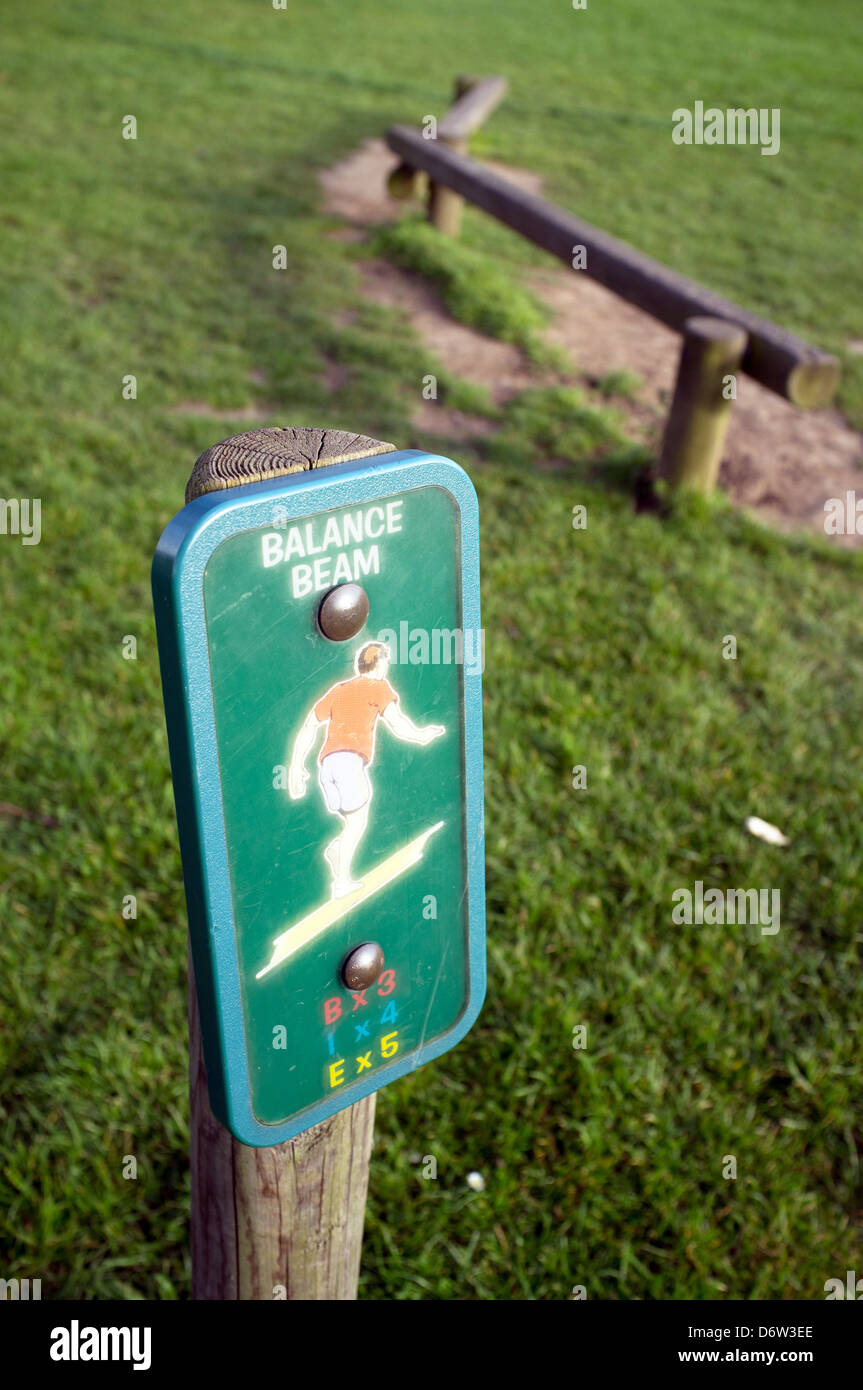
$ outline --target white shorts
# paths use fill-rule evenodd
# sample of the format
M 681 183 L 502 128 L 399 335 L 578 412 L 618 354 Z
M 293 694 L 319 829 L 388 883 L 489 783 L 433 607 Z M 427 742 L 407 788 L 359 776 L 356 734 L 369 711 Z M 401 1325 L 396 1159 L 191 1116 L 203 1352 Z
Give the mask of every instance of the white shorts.
M 362 756 L 356 752 L 342 751 L 329 754 L 321 761 L 319 772 L 319 781 L 329 811 L 345 814 L 358 810 L 368 802 L 371 796 L 371 790 Z

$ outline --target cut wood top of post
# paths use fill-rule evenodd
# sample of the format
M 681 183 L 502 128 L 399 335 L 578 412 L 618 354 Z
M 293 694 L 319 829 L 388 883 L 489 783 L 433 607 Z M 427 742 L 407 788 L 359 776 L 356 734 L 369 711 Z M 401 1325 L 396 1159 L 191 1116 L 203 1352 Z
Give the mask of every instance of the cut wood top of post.
M 234 436 L 208 447 L 197 459 L 186 487 L 186 503 L 206 493 L 293 473 L 394 451 L 395 445 L 351 432 L 332 429 L 281 427 L 257 428 Z
M 438 124 L 437 130 L 438 138 L 446 141 L 466 139 L 483 123 L 504 97 L 508 89 L 508 82 L 504 77 L 492 76 L 471 81 L 471 85 L 448 111 Z
M 730 320 L 707 316 L 693 316 L 685 321 L 684 332 L 687 337 L 700 339 L 706 342 L 722 342 L 741 351 L 746 347 L 747 330 L 739 324 Z

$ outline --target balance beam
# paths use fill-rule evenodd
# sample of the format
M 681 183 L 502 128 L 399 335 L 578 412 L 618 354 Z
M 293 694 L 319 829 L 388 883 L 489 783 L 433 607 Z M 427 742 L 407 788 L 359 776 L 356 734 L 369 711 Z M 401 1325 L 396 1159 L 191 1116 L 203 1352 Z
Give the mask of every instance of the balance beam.
M 480 163 L 452 149 L 442 140 L 428 140 L 415 128 L 394 125 L 387 133 L 387 144 L 410 167 L 426 172 L 434 184 L 445 186 L 572 267 L 573 247 L 583 246 L 587 252 L 584 273 L 679 333 L 693 316 L 728 320 L 746 330 L 748 343 L 741 367 L 753 379 L 800 407 L 815 408 L 830 404 L 838 386 L 841 369 L 836 358 L 667 268 L 632 247 L 545 200 L 525 192 Z

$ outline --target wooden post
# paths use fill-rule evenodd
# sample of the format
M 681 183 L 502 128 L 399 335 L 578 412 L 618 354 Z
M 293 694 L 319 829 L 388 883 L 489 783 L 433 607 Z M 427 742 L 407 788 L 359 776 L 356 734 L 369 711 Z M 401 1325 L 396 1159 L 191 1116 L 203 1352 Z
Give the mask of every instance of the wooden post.
M 748 341 L 746 330 L 726 320 L 707 317 L 694 317 L 686 320 L 677 380 L 662 447 L 659 474 L 674 486 L 710 493 L 716 484 L 730 412 L 733 384 L 728 378 L 737 378 Z
M 351 1300 L 356 1298 L 376 1096 L 370 1095 L 286 1143 L 257 1149 L 240 1143 L 215 1119 L 209 1104 L 193 967 L 189 958 L 189 1032 L 192 1298 L 198 1300 Z M 215 490 L 391 451 L 395 446 L 343 431 L 310 429 L 254 430 L 218 443 L 199 457 L 186 489 L 186 501 Z
M 460 232 L 464 199 L 443 185 L 429 180 L 427 208 L 429 221 L 444 235 L 456 237 Z M 466 154 L 468 150 L 468 137 L 463 134 L 444 134 L 442 121 L 438 128 L 438 139 L 442 139 L 454 151 L 461 154 Z M 460 86 L 460 79 L 455 83 L 455 97 L 457 101 L 464 93 Z
M 463 199 L 443 185 L 430 183 L 428 191 L 428 220 L 444 235 L 455 237 L 460 233 L 463 204 Z M 466 146 L 466 141 L 450 141 L 451 147 L 462 153 Z
M 213 1116 L 208 1098 L 191 959 L 189 967 L 190 1125 L 192 1296 L 194 1300 L 263 1300 L 346 1301 L 356 1299 L 376 1098 L 373 1094 L 286 1143 L 268 1148 L 252 1148 L 239 1143 Z
M 508 84 L 504 78 L 481 78 L 462 76 L 456 79 L 454 90 L 454 104 L 438 125 L 437 138 L 458 154 L 467 154 L 470 135 L 504 97 Z M 457 236 L 460 230 L 464 198 L 444 185 L 430 181 L 428 188 L 428 220 L 444 235 Z

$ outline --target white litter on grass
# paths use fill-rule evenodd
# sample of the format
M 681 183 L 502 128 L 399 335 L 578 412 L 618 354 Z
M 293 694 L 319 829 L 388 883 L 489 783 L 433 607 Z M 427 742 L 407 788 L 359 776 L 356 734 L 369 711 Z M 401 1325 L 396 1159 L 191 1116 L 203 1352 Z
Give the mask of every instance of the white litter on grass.
M 473 1190 L 478 1192 L 484 1190 L 486 1185 L 485 1180 L 482 1174 L 476 1171 L 471 1171 L 467 1176 L 466 1180 L 469 1187 Z
M 745 828 L 753 835 L 773 845 L 784 846 L 790 843 L 789 839 L 775 826 L 758 817 L 750 816 L 745 822 Z

